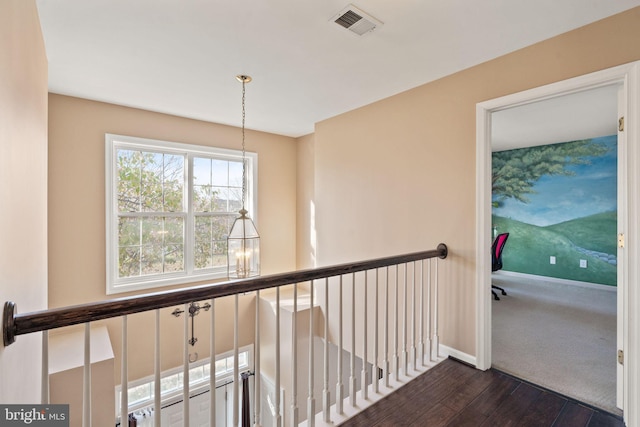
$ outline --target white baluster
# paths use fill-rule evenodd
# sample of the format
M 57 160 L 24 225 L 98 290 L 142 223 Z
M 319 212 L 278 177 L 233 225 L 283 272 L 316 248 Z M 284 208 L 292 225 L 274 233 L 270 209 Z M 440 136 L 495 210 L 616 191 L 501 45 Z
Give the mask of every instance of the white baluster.
M 417 367 L 417 363 L 416 341 L 417 343 L 416 334 L 416 318 L 417 320 L 416 311 L 416 298 L 417 294 L 416 289 L 416 285 L 417 281 L 416 276 L 417 272 L 416 263 L 414 262 L 412 263 L 413 269 L 412 292 L 412 311 L 411 315 L 412 319 L 411 334 L 412 334 L 411 343 L 410 354 L 414 371 L 415 371 Z
M 255 303 L 256 307 L 255 320 L 255 348 L 254 355 L 255 353 L 254 368 L 255 373 L 254 384 L 254 426 L 259 427 L 261 424 L 261 388 L 260 349 L 260 294 L 260 290 L 257 290 Z M 211 424 L 212 427 L 215 424 Z
M 281 416 L 280 393 L 280 288 L 279 285 L 276 289 L 276 317 L 275 358 L 275 401 L 276 413 L 274 417 L 274 423 L 275 427 L 281 427 Z
M 84 362 L 83 385 L 83 427 L 91 427 L 91 359 L 90 354 L 91 350 L 90 339 L 91 341 L 90 332 L 90 323 L 85 323 L 84 344 Z
M 419 311 L 420 315 L 419 322 L 419 336 L 418 357 L 421 362 L 421 366 L 424 367 L 425 366 L 424 355 L 424 295 L 424 260 L 421 260 L 420 267 L 420 298 Z
M 428 360 L 431 361 L 433 360 L 432 345 L 432 341 L 431 337 L 432 331 L 432 312 L 431 289 L 431 259 L 429 259 L 427 266 L 427 290 L 426 315 L 427 319 L 426 326 L 427 348 Z
M 48 330 L 44 330 L 42 333 L 42 349 L 41 390 L 41 404 L 49 404 L 49 389 L 50 391 L 49 382 L 49 357 Z
M 313 279 L 310 283 L 310 296 L 309 329 L 309 365 L 308 369 L 309 375 L 308 381 L 309 385 L 309 389 L 307 407 L 307 425 L 310 427 L 315 427 L 315 410 L 314 387 L 314 312 L 314 283 Z
M 128 352 L 127 325 L 127 315 L 122 316 L 122 343 L 121 366 L 121 415 L 121 426 L 128 425 L 128 363 L 127 356 Z
M 355 338 L 355 311 L 356 307 L 355 302 L 355 294 L 356 280 L 355 273 L 352 273 L 351 300 L 351 337 L 350 360 L 350 376 L 349 381 L 350 399 L 350 403 L 352 407 L 356 407 L 356 388 L 355 365 L 355 355 L 356 351 Z
M 189 305 L 185 303 L 184 310 L 184 328 L 183 334 L 184 334 L 183 357 L 183 427 L 189 427 L 190 414 L 189 383 L 189 327 Z
M 379 316 L 378 312 L 379 308 L 379 270 L 376 268 L 375 291 L 374 320 L 374 329 L 373 360 L 371 376 L 371 380 L 373 387 L 373 392 L 378 394 L 379 390 L 379 379 L 378 372 L 379 374 L 378 352 L 379 342 L 378 344 L 379 336 Z
M 339 285 L 338 330 L 337 376 L 336 393 L 336 410 L 337 414 L 342 415 L 343 413 L 343 386 L 342 379 L 343 371 L 342 366 L 343 336 L 342 332 L 343 314 L 343 279 L 340 275 Z
M 160 341 L 161 337 L 160 328 L 160 311 L 158 308 L 155 312 L 155 341 L 154 364 L 154 422 L 155 426 L 160 427 L 161 423 L 161 350 L 160 352 L 161 345 Z
M 399 332 L 400 330 L 399 323 L 399 267 L 400 266 L 396 265 L 395 270 L 395 284 L 394 289 L 395 293 L 395 297 L 394 301 L 395 305 L 394 315 L 395 317 L 394 326 L 395 330 L 394 335 L 394 351 L 393 355 L 394 371 L 395 379 L 398 380 L 399 376 L 400 361 L 398 352 L 399 348 Z
M 296 282 L 293 286 L 293 302 L 292 325 L 292 337 L 291 341 L 292 345 L 291 352 L 292 350 L 292 358 L 291 369 L 292 381 L 291 386 L 292 386 L 291 409 L 291 426 L 298 426 L 297 387 L 297 291 L 298 285 Z
M 439 356 L 439 347 L 438 324 L 438 304 L 439 306 L 438 297 L 438 289 L 439 285 L 438 281 L 438 261 L 437 257 L 435 262 L 434 285 L 434 315 L 433 324 L 434 332 L 433 345 L 435 349 L 435 354 L 436 360 Z
M 210 305 L 211 305 L 210 310 L 211 311 L 210 318 L 210 351 L 209 370 L 210 374 L 209 383 L 209 404 L 210 408 L 209 419 L 209 425 L 213 427 L 216 425 L 216 374 L 216 319 L 215 308 L 216 300 L 211 298 Z
M 402 353 L 402 365 L 404 370 L 403 372 L 405 376 L 408 375 L 408 354 L 407 350 L 408 346 L 407 343 L 408 327 L 407 304 L 408 282 L 408 270 L 406 262 L 404 265 L 404 276 L 403 299 L 403 325 L 402 332 L 403 330 Z
M 385 387 L 389 388 L 389 366 L 390 368 L 389 359 L 389 302 L 389 268 L 388 266 L 384 269 L 386 270 L 385 291 L 385 297 L 384 320 L 384 328 L 383 351 L 384 355 L 383 364 L 384 381 Z
M 238 294 L 234 294 L 234 337 L 233 360 L 234 362 L 233 369 L 233 426 L 239 426 L 240 421 L 239 412 L 239 408 L 240 404 L 239 399 L 239 387 L 240 383 L 239 364 L 239 298 Z
M 329 279 L 325 277 L 325 304 L 324 327 L 324 358 L 323 363 L 324 367 L 323 372 L 323 420 L 326 424 L 330 422 L 330 402 L 329 379 L 329 323 L 328 319 L 329 307 Z
M 362 396 L 364 400 L 368 399 L 367 372 L 367 353 L 368 355 L 367 346 L 367 314 L 368 282 L 368 273 L 366 270 L 364 273 L 364 292 L 363 299 L 364 297 L 363 312 L 363 350 L 361 380 L 361 386 Z M 352 307 L 353 312 L 355 312 L 355 299 L 354 301 L 354 307 Z M 355 287 L 355 280 L 354 282 L 354 289 Z M 354 352 L 355 354 L 355 347 Z

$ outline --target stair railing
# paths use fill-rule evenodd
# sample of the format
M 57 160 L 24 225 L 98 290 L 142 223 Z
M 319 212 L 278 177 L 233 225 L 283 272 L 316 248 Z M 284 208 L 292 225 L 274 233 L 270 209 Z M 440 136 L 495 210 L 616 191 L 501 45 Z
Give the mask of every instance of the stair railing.
M 238 318 L 238 295 L 255 292 L 258 301 L 262 290 L 275 289 L 276 343 L 282 333 L 280 315 L 280 288 L 292 284 L 294 292 L 291 336 L 297 337 L 298 284 L 308 284 L 310 302 L 308 380 L 307 410 L 304 415 L 306 425 L 339 424 L 439 361 L 438 312 L 438 259 L 447 258 L 448 247 L 442 242 L 437 249 L 338 265 L 125 297 L 28 313 L 18 313 L 16 303 L 5 301 L 2 321 L 3 343 L 8 347 L 21 335 L 42 332 L 43 353 L 42 362 L 42 404 L 49 404 L 48 331 L 73 325 L 84 324 L 84 349 L 82 426 L 91 426 L 91 365 L 90 360 L 91 322 L 118 317 L 122 318 L 121 405 L 120 420 L 127 420 L 129 413 L 127 397 L 127 315 L 156 310 L 154 425 L 161 426 L 159 378 L 159 338 L 160 334 L 159 309 L 183 304 L 186 313 L 191 302 L 208 300 L 211 307 L 211 382 L 215 376 L 215 303 L 220 297 L 235 296 L 234 337 L 233 426 L 239 425 Z M 314 314 L 313 306 L 322 305 L 324 319 L 322 393 L 322 410 L 316 411 L 315 401 Z M 266 357 L 261 351 L 260 304 L 256 300 L 253 425 L 261 426 L 260 359 Z M 297 343 L 294 338 L 291 350 L 291 402 L 289 425 L 299 426 L 298 389 L 298 370 L 300 364 L 297 358 Z M 189 426 L 189 385 L 188 316 L 184 315 L 185 348 L 183 377 L 184 427 Z M 344 304 L 344 278 L 350 278 L 350 322 L 343 322 Z M 281 365 L 281 345 L 275 345 L 275 389 L 280 390 Z M 276 392 L 273 425 L 280 427 L 285 417 L 281 410 L 280 393 Z M 344 389 L 343 352 L 349 353 L 348 398 Z M 329 346 L 337 344 L 337 366 L 331 371 Z M 210 425 L 215 426 L 215 393 L 210 393 Z M 361 304 L 363 327 L 359 332 L 356 327 L 356 304 Z M 331 397 L 330 375 L 337 373 L 335 397 Z M 330 295 L 336 287 L 338 292 L 338 308 L 330 304 Z M 342 335 L 350 327 L 351 345 L 344 346 Z M 356 342 L 356 334 L 362 334 L 363 342 L 359 357 Z M 332 328 L 328 320 L 337 315 L 338 325 Z M 374 294 L 374 307 L 369 307 L 369 292 Z M 356 357 L 361 362 L 362 372 L 356 372 Z M 324 294 L 322 300 L 314 302 L 315 294 Z M 337 279 L 337 286 L 329 286 L 330 279 Z M 367 338 L 373 336 L 373 344 L 369 346 Z M 369 272 L 373 272 L 374 280 L 369 280 Z M 356 375 L 360 375 L 359 389 Z

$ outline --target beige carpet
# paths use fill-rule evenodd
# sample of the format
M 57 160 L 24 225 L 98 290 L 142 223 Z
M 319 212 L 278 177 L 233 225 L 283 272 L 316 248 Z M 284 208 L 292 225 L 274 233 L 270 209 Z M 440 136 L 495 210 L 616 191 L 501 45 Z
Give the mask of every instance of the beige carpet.
M 542 280 L 497 274 L 493 276 L 493 283 L 506 289 L 508 296 L 500 296 L 500 301 L 492 300 L 492 359 L 494 367 L 518 377 L 618 415 L 622 412 L 616 408 L 616 292 L 607 291 L 550 282 Z

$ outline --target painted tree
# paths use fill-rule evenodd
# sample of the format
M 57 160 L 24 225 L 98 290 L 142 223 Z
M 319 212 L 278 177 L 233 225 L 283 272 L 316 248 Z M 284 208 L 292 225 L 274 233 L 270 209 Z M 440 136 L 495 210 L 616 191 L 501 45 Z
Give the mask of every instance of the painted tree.
M 533 186 L 544 175 L 556 175 L 571 176 L 576 174 L 567 166 L 590 164 L 590 158 L 605 154 L 608 149 L 604 146 L 595 142 L 591 139 L 586 139 L 566 143 L 538 146 L 492 153 L 492 194 L 494 207 L 498 207 L 505 199 L 512 198 L 525 203 L 530 202 L 526 195 L 535 193 Z

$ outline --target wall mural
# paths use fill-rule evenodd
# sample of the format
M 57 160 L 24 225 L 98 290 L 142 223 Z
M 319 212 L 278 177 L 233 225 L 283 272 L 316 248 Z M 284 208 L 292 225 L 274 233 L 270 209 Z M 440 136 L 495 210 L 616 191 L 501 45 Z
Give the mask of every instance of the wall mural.
M 520 149 L 494 152 L 492 156 L 492 219 L 494 236 L 498 233 L 509 232 L 510 236 L 503 253 L 503 270 L 615 286 L 616 282 L 617 222 L 617 135 Z

